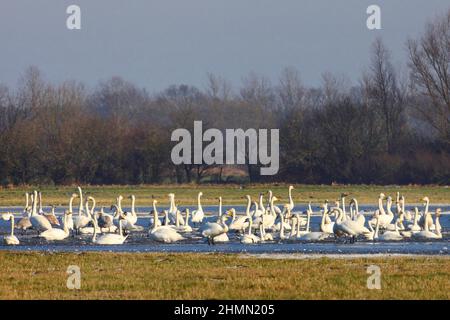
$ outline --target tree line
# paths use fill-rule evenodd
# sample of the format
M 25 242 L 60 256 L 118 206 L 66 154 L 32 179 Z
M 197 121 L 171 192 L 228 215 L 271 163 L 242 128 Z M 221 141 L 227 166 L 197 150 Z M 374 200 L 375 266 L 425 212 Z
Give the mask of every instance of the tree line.
M 219 76 L 208 74 L 205 88 L 201 89 L 188 85 L 173 85 L 154 95 L 119 77 L 114 77 L 91 88 L 75 81 L 53 84 L 47 81 L 38 68 L 30 66 L 22 75 L 15 89 L 0 84 L 0 184 L 62 184 L 79 183 L 102 184 L 130 184 L 176 182 L 255 182 L 276 181 L 305 183 L 448 184 L 450 180 L 450 10 L 446 14 L 427 24 L 422 36 L 406 41 L 407 66 L 403 70 L 394 66 L 389 51 L 379 38 L 373 43 L 367 68 L 354 85 L 346 77 L 325 73 L 320 86 L 308 87 L 302 83 L 299 71 L 294 68 L 285 68 L 275 84 L 254 72 L 244 78 L 239 88 L 232 88 L 228 81 Z M 204 128 L 256 128 L 280 128 L 280 172 L 274 176 L 260 176 L 257 165 L 235 167 L 212 165 L 173 165 L 169 154 L 175 143 L 170 141 L 171 132 L 178 128 L 192 129 L 195 120 L 202 120 Z

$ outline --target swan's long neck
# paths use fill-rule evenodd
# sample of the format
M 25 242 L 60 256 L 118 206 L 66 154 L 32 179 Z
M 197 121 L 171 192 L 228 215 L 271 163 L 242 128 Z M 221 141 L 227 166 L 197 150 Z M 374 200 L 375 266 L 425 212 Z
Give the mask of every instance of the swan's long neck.
M 222 215 L 222 197 L 219 197 L 219 202 L 218 213 L 218 217 L 221 217 Z
M 425 204 L 425 208 L 424 215 L 427 215 L 428 214 L 429 206 L 429 200 L 427 199 Z
M 189 226 L 190 213 L 189 209 L 186 209 L 186 217 L 185 226 Z
M 117 206 L 119 213 L 122 213 L 123 212 L 121 204 L 122 202 L 122 196 L 119 196 L 117 199 Z
M 294 202 L 292 196 L 292 188 L 289 188 L 289 193 L 288 191 L 289 195 L 289 204 L 292 210 L 294 207 Z
M 373 238 L 373 239 L 377 239 L 378 238 L 379 228 L 379 217 L 377 217 L 377 219 L 375 231 Z
M 280 238 L 284 238 L 285 237 L 284 230 L 284 213 L 283 211 L 280 215 Z
M 248 234 L 249 236 L 253 233 L 251 232 L 252 226 L 252 218 L 248 215 L 249 226 L 248 227 Z
M 84 205 L 83 201 L 83 197 L 82 190 L 79 186 L 78 188 L 80 200 L 78 215 L 81 216 L 84 211 L 83 205 Z
M 14 216 L 11 214 L 10 218 L 11 222 L 11 232 L 10 234 L 12 238 L 14 235 L 14 224 L 15 226 Z M 436 221 L 438 221 L 437 219 Z
M 260 210 L 264 212 L 265 211 L 264 209 L 263 198 L 263 194 L 261 193 L 259 197 L 259 204 Z
M 310 232 L 310 225 L 311 211 L 308 210 L 307 213 L 307 221 L 306 232 Z
M 133 194 L 131 197 L 131 212 L 133 216 L 136 216 L 135 207 L 135 197 Z
M 63 225 L 63 229 L 65 234 L 67 235 L 69 234 L 68 223 L 67 224 L 68 219 L 68 215 L 66 214 L 64 214 Z M 94 231 L 96 228 L 95 223 L 94 225 Z
M 42 212 L 43 211 L 42 206 L 42 193 L 40 192 L 38 193 L 39 201 L 39 212 Z
M 174 195 L 171 195 L 170 198 L 170 206 L 169 210 L 170 212 L 174 212 L 175 208 L 175 200 Z
M 157 228 L 158 214 L 156 207 L 156 203 L 154 201 L 153 203 L 153 216 L 154 220 L 153 223 L 153 227 L 152 227 L 153 229 Z
M 91 218 L 93 216 L 95 212 L 96 202 L 95 198 L 90 199 L 92 200 L 92 205 L 90 213 Z
M 272 214 L 276 214 L 274 208 L 274 197 L 272 197 L 270 203 L 270 213 Z
M 31 216 L 33 216 L 37 214 L 37 191 L 35 191 L 33 195 L 33 207 Z
M 119 234 L 122 238 L 123 236 L 123 232 L 122 223 L 122 219 L 119 219 Z
M 270 209 L 270 205 L 273 195 L 273 194 L 271 190 L 268 191 L 269 195 L 268 200 L 268 205 L 267 205 Z
M 341 198 L 342 204 L 342 209 L 345 216 L 346 214 L 345 201 L 345 197 L 343 197 Z
M 198 203 L 198 211 L 204 211 L 202 210 L 201 199 L 201 193 L 199 193 L 198 196 L 197 203 L 198 201 L 197 205 Z
M 359 214 L 359 208 L 358 203 L 356 199 L 354 199 L 355 211 L 355 215 L 358 216 Z
M 69 212 L 72 213 L 73 211 L 73 203 L 74 197 L 72 196 L 69 201 Z
M 247 197 L 247 203 L 246 212 L 246 216 L 250 217 L 251 216 L 250 214 L 251 202 L 251 198 L 249 197 Z
M 383 207 L 383 201 L 382 197 L 379 197 L 378 204 L 379 209 L 380 213 L 381 214 L 385 214 L 385 211 Z
M 86 200 L 85 206 L 86 210 L 87 217 L 88 216 L 90 216 L 90 213 L 89 200 Z
M 417 226 L 418 225 L 419 217 L 419 212 L 417 207 L 415 208 L 414 219 L 414 223 L 413 221 L 414 226 Z

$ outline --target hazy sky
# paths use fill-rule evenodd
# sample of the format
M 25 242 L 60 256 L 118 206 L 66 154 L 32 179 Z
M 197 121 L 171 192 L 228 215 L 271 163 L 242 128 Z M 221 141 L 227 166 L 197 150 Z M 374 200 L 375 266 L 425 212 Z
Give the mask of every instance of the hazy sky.
M 449 0 L 340 0 L 128 0 L 0 0 L 0 83 L 15 85 L 19 76 L 28 65 L 36 65 L 42 70 L 48 80 L 55 81 L 74 79 L 93 85 L 114 75 L 118 75 L 152 91 L 160 90 L 173 83 L 187 83 L 204 88 L 206 72 L 210 72 L 223 76 L 236 86 L 240 84 L 242 77 L 252 71 L 266 76 L 276 83 L 280 71 L 287 66 L 294 66 L 300 71 L 304 83 L 316 85 L 324 71 L 347 75 L 355 81 L 368 62 L 368 51 L 375 37 L 381 36 L 390 49 L 397 64 L 406 62 L 405 41 L 409 36 L 416 36 L 421 32 L 426 21 L 450 8 Z M 366 27 L 366 9 L 371 4 L 379 4 L 382 10 L 382 31 L 369 31 Z M 82 12 L 82 30 L 74 31 L 66 29 L 66 7 L 71 4 L 80 5 Z

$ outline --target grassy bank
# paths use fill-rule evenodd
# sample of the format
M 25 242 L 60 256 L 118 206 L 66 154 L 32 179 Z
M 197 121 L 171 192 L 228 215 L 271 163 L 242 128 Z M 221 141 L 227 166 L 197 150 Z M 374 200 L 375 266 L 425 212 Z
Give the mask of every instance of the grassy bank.
M 137 254 L 115 253 L 38 253 L 0 252 L 0 299 L 202 299 L 415 299 L 450 299 L 450 261 L 448 257 L 399 257 L 377 258 L 333 259 L 326 258 L 297 260 L 293 259 L 262 259 L 253 257 L 227 254 L 167 254 L 159 253 Z M 378 265 L 382 271 L 381 290 L 368 290 L 366 285 L 368 276 L 366 272 L 368 265 Z M 66 270 L 69 265 L 78 265 L 81 270 L 81 290 L 68 290 L 66 286 L 67 277 Z
M 111 205 L 119 194 L 126 196 L 132 194 L 137 196 L 137 205 L 151 205 L 152 196 L 157 198 L 161 204 L 168 204 L 167 195 L 170 191 L 175 193 L 177 201 L 182 205 L 191 205 L 196 203 L 196 197 L 199 190 L 204 192 L 203 204 L 217 204 L 217 197 L 222 196 L 225 204 L 244 204 L 243 195 L 248 194 L 256 198 L 260 192 L 266 192 L 269 188 L 283 201 L 287 201 L 287 185 L 250 185 L 241 187 L 237 185 L 145 185 L 141 186 L 86 186 L 82 189 L 94 196 L 100 205 Z M 439 186 L 366 186 L 362 185 L 346 186 L 311 185 L 296 185 L 293 193 L 294 201 L 298 203 L 306 203 L 310 200 L 316 201 L 333 200 L 337 199 L 341 192 L 350 193 L 350 197 L 355 197 L 363 204 L 375 204 L 379 193 L 383 192 L 394 197 L 397 191 L 405 195 L 407 203 L 419 203 L 421 198 L 426 195 L 430 197 L 432 203 L 450 203 L 450 188 Z M 77 189 L 73 186 L 41 186 L 6 188 L 0 189 L 0 206 L 20 206 L 24 204 L 24 192 L 33 190 L 35 188 L 43 191 L 43 204 L 67 205 L 70 194 Z M 125 201 L 123 205 L 130 205 Z

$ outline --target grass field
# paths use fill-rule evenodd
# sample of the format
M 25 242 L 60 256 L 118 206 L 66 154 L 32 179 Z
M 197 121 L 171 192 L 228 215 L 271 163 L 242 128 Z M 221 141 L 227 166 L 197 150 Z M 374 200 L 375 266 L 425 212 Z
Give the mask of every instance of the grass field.
M 68 253 L 0 252 L 0 299 L 202 299 L 450 299 L 450 261 L 448 257 L 397 257 L 341 259 L 320 258 L 314 259 L 264 259 L 248 256 L 225 254 L 174 254 L 154 253 L 138 254 L 116 253 Z M 367 290 L 367 269 L 368 265 L 378 265 L 381 270 L 381 290 Z M 78 265 L 81 271 L 81 290 L 69 290 L 66 286 L 68 275 L 66 271 L 69 265 Z
M 222 196 L 225 204 L 244 204 L 243 196 L 249 194 L 256 199 L 260 192 L 266 192 L 269 188 L 284 202 L 288 201 L 287 190 L 288 185 L 280 185 L 247 185 L 243 186 L 235 185 L 153 185 L 131 186 L 84 186 L 83 190 L 95 197 L 99 205 L 111 205 L 119 194 L 126 196 L 132 194 L 136 195 L 138 206 L 151 205 L 152 196 L 158 199 L 163 206 L 168 204 L 167 193 L 175 192 L 177 201 L 182 205 L 192 205 L 196 203 L 197 193 L 202 190 L 204 194 L 202 204 L 217 204 L 217 197 Z M 359 185 L 347 186 L 311 185 L 295 185 L 293 195 L 295 203 L 306 203 L 310 200 L 317 202 L 325 200 L 336 200 L 342 192 L 350 193 L 350 197 L 356 197 L 361 204 L 376 204 L 377 198 L 380 192 L 394 196 L 397 191 L 406 196 L 406 203 L 421 203 L 420 199 L 426 195 L 430 197 L 431 203 L 450 203 L 450 188 L 442 186 L 374 186 Z M 43 204 L 67 205 L 70 194 L 76 191 L 76 186 L 31 186 L 0 189 L 0 206 L 22 206 L 24 202 L 24 192 L 39 188 L 43 193 Z M 124 206 L 129 205 L 128 201 L 124 201 Z

